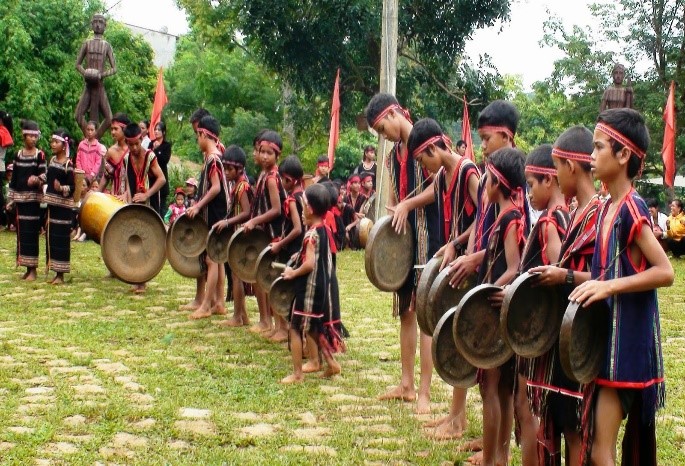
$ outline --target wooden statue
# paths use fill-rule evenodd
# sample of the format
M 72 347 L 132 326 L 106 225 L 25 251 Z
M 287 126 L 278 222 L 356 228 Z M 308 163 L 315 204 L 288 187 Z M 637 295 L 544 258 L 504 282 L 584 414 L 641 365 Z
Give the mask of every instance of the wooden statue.
M 623 83 L 625 76 L 625 69 L 624 65 L 617 63 L 612 70 L 613 84 L 607 88 L 604 92 L 600 106 L 600 112 L 601 112 L 607 109 L 622 108 L 633 108 L 633 90 L 628 79 L 628 85 L 624 87 Z
M 84 78 L 85 84 L 84 89 L 77 106 L 75 113 L 76 120 L 85 135 L 86 125 L 88 120 L 99 122 L 101 111 L 104 118 L 97 129 L 96 136 L 99 140 L 111 124 L 112 114 L 103 81 L 106 77 L 113 76 L 117 72 L 112 46 L 102 38 L 106 27 L 106 18 L 100 14 L 94 14 L 91 21 L 91 26 L 94 33 L 94 37 L 85 41 L 81 48 L 76 61 L 76 68 Z M 105 63 L 109 63 L 109 69 L 106 69 Z M 90 114 L 86 120 L 86 113 Z

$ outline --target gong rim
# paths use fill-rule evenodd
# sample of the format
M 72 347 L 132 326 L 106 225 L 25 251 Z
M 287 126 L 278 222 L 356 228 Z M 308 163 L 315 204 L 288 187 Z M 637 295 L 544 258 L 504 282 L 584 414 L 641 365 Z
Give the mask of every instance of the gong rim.
M 115 212 L 108 220 L 102 233 L 101 250 L 103 261 L 112 275 L 129 284 L 140 284 L 148 282 L 160 272 L 166 261 L 165 243 L 166 239 L 166 230 L 162 221 L 157 212 L 148 206 L 140 204 L 128 204 Z
M 397 291 L 404 285 L 413 270 L 414 262 L 414 235 L 412 229 L 408 228 L 399 236 L 392 227 L 392 216 L 386 216 L 378 220 L 371 229 L 365 251 L 365 268 L 367 276 L 372 284 L 382 291 Z
M 207 235 L 206 244 L 206 249 L 207 255 L 213 262 L 221 264 L 228 262 L 228 247 L 232 234 L 230 228 L 226 227 L 219 231 L 216 230 L 216 226 L 213 226 Z
M 295 298 L 295 293 L 293 284 L 279 276 L 272 284 L 269 291 L 269 303 L 275 313 L 282 317 L 287 318 L 289 315 L 292 308 L 292 304 Z
M 449 267 L 445 267 L 437 276 L 434 280 L 431 286 L 428 294 L 427 303 L 428 312 L 426 321 L 431 335 L 435 330 L 437 323 L 447 310 L 458 305 L 463 297 L 472 289 L 476 286 L 477 278 L 475 274 L 467 275 L 457 288 L 452 288 L 449 284 L 451 276 Z
M 175 220 L 171 227 L 172 244 L 178 253 L 186 257 L 197 257 L 205 251 L 209 229 L 204 219 L 198 214 L 191 219 L 185 212 Z
M 275 262 L 285 263 L 287 260 L 287 253 L 282 250 L 277 254 L 273 253 L 270 245 L 261 251 L 256 261 L 256 282 L 264 291 L 269 292 L 272 285 L 275 280 L 280 277 L 282 271 L 273 268 L 271 264 Z
M 481 369 L 492 369 L 500 366 L 507 362 L 514 354 L 512 349 L 507 345 L 501 335 L 499 323 L 500 319 L 500 311 L 490 305 L 488 298 L 493 292 L 502 291 L 501 287 L 490 284 L 482 284 L 469 291 L 462 299 L 456 309 L 453 324 L 453 337 L 457 348 L 468 362 Z
M 242 281 L 246 283 L 256 283 L 256 260 L 262 250 L 270 244 L 271 239 L 265 231 L 258 229 L 253 229 L 246 233 L 241 226 L 232 236 L 228 245 L 228 262 L 232 272 Z
M 467 388 L 474 386 L 477 381 L 477 368 L 468 362 L 458 350 L 454 341 L 452 329 L 454 315 L 456 311 L 456 306 L 449 309 L 440 319 L 437 324 L 432 338 L 431 349 L 434 365 L 436 371 L 443 381 L 454 387 Z
M 606 356 L 606 343 L 609 336 L 609 328 L 610 310 L 606 301 L 600 300 L 583 309 L 581 304 L 574 302 L 569 303 L 563 317 L 559 339 L 559 355 L 564 373 L 571 379 L 583 384 L 591 382 L 599 375 Z
M 199 257 L 188 258 L 178 253 L 171 243 L 170 235 L 167 232 L 167 236 L 165 244 L 167 259 L 172 269 L 181 275 L 188 278 L 198 278 L 203 275 Z
M 421 331 L 426 335 L 432 335 L 434 328 L 430 326 L 429 315 L 431 311 L 428 305 L 428 296 L 433 282 L 440 272 L 440 267 L 443 257 L 435 257 L 427 262 L 421 273 L 417 286 L 415 306 L 417 321 Z
M 500 315 L 500 331 L 507 344 L 511 347 L 515 354 L 527 358 L 533 358 L 541 356 L 551 349 L 558 339 L 563 317 L 562 310 L 562 290 L 557 286 L 534 286 L 539 275 L 526 272 L 515 279 L 513 283 L 506 287 Z
M 365 217 L 360 220 L 359 227 L 359 241 L 361 247 L 365 248 L 368 242 L 370 231 L 373 227 L 373 221 Z

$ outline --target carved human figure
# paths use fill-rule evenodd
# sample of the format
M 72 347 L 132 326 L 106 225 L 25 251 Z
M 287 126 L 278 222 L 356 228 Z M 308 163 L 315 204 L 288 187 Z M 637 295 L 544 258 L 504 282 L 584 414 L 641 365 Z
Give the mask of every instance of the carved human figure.
M 91 25 L 95 37 L 84 41 L 76 60 L 76 68 L 84 78 L 85 84 L 84 89 L 77 106 L 75 113 L 75 117 L 85 136 L 88 119 L 98 122 L 101 111 L 104 118 L 97 129 L 95 138 L 100 139 L 110 126 L 112 115 L 103 80 L 107 77 L 114 75 L 117 71 L 113 52 L 111 45 L 102 38 L 106 27 L 106 18 L 99 13 L 92 16 Z M 88 111 L 90 118 L 85 118 Z M 108 62 L 109 68 L 105 69 Z
M 628 85 L 624 87 L 623 82 L 625 78 L 625 66 L 617 62 L 612 71 L 613 84 L 607 88 L 604 92 L 600 106 L 600 112 L 601 112 L 607 109 L 622 108 L 633 108 L 633 90 L 628 79 Z

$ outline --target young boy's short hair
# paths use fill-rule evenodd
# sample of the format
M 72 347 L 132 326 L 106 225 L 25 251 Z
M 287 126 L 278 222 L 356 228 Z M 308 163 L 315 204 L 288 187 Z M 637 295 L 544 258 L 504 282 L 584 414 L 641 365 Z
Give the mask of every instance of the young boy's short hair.
M 632 142 L 635 146 L 644 153 L 646 152 L 650 143 L 650 137 L 643 116 L 638 112 L 632 109 L 626 108 L 604 110 L 597 118 L 597 123 L 602 123 L 609 126 Z M 628 166 L 627 176 L 632 179 L 640 173 L 644 158 L 632 151 Z M 612 151 L 615 153 L 619 152 L 625 145 L 612 138 Z
M 282 140 L 280 136 L 276 131 L 270 130 L 263 130 L 255 144 L 255 145 L 263 141 L 274 144 L 278 148 L 277 153 L 277 157 L 281 153 L 283 145 Z
M 463 140 L 461 139 L 457 141 L 456 146 L 457 147 L 467 147 L 467 143 Z
M 328 156 L 329 155 L 323 154 L 317 157 L 317 165 L 323 164 L 327 164 L 327 166 L 330 162 Z
M 114 122 L 122 124 L 127 126 L 128 125 L 132 123 L 130 119 L 127 114 L 123 113 L 119 112 L 121 113 L 116 113 L 112 118 L 112 122 Z
M 527 157 L 525 164 L 527 172 L 529 167 L 536 167 L 553 170 L 555 169 L 552 157 L 552 152 L 553 148 L 551 144 L 542 144 L 534 149 Z M 539 182 L 544 179 L 545 175 L 541 173 L 531 172 L 530 174 Z
M 390 94 L 384 93 L 378 93 L 370 100 L 365 110 L 366 117 L 368 125 L 372 127 L 381 113 L 389 107 L 395 105 L 399 107 L 400 105 L 396 97 Z
M 510 102 L 502 100 L 495 100 L 488 105 L 479 113 L 477 124 L 477 128 L 489 127 L 504 127 L 510 130 L 512 134 L 516 134 L 518 124 L 520 117 L 519 113 L 515 106 Z
M 199 123 L 200 120 L 206 116 L 210 115 L 210 112 L 204 108 L 200 107 L 193 112 L 190 117 L 190 124 Z
M 219 123 L 217 119 L 210 115 L 206 115 L 200 119 L 198 125 L 198 129 L 203 129 L 209 131 L 216 138 L 218 138 L 221 129 Z
M 440 137 L 444 134 L 439 124 L 434 120 L 430 118 L 424 118 L 419 120 L 414 124 L 409 136 L 407 146 L 409 154 L 413 157 L 418 154 L 414 153 L 420 146 L 430 139 L 436 137 Z M 438 147 L 446 151 L 447 147 L 443 139 L 438 139 L 433 143 Z
M 576 125 L 564 131 L 556 140 L 554 144 L 554 149 L 570 154 L 569 155 L 575 154 L 574 159 L 586 173 L 591 171 L 590 157 L 594 149 L 593 142 L 593 133 L 583 125 Z M 587 154 L 587 160 L 582 156 Z M 570 158 L 563 155 L 562 158 Z
M 289 155 L 280 163 L 279 168 L 279 173 L 281 176 L 286 175 L 292 178 L 297 181 L 303 179 L 304 173 L 301 163 L 299 159 L 296 155 Z
M 327 189 L 329 197 L 329 203 L 328 210 L 338 203 L 337 202 L 339 195 L 339 189 L 334 182 L 330 181 L 331 180 L 321 183 L 316 183 L 323 185 Z
M 654 198 L 649 198 L 645 200 L 645 201 L 649 209 L 650 208 L 655 208 L 659 209 L 659 202 Z
M 222 155 L 222 163 L 226 163 L 235 167 L 240 171 L 244 170 L 246 162 L 246 154 L 240 146 L 234 144 L 227 147 Z
M 504 196 L 508 197 L 512 195 L 512 190 L 519 188 L 525 190 L 526 183 L 525 174 L 525 155 L 521 150 L 514 148 L 501 148 L 491 154 L 488 160 L 487 166 L 491 165 L 504 177 L 506 182 L 511 189 L 507 188 L 502 181 L 495 177 L 498 181 L 498 187 Z
M 123 131 L 125 138 L 130 139 L 135 138 L 142 135 L 142 131 L 138 124 L 134 123 L 129 123 L 123 130 Z
M 323 217 L 329 209 L 331 205 L 331 201 L 330 199 L 331 195 L 328 188 L 322 184 L 316 183 L 305 189 L 305 196 L 308 204 L 316 216 Z

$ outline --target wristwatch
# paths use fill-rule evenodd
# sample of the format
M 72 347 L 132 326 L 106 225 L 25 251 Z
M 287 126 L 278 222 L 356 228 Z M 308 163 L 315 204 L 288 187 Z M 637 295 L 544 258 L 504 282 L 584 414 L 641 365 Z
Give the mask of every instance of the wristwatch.
M 573 285 L 574 283 L 574 272 L 572 269 L 568 269 L 567 272 L 565 282 L 566 284 Z

